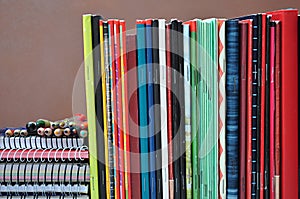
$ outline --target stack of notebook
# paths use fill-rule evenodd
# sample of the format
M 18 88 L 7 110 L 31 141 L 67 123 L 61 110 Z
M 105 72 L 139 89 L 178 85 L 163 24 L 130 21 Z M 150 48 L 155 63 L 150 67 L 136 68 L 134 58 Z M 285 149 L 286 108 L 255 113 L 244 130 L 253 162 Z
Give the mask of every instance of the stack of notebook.
M 297 182 L 298 132 L 298 57 L 298 10 L 289 9 L 240 17 L 232 19 L 196 19 L 184 22 L 174 19 L 168 23 L 163 19 L 136 20 L 136 34 L 132 35 L 126 33 L 125 21 L 116 19 L 104 20 L 98 15 L 83 15 L 83 28 L 86 90 L 89 132 L 89 141 L 91 172 L 91 198 L 240 198 L 297 198 L 298 190 Z
M 260 198 L 297 198 L 298 116 L 298 71 L 298 21 L 297 10 L 289 9 L 272 12 L 257 14 L 230 19 L 196 19 L 184 22 L 174 19 L 168 23 L 163 19 L 136 20 L 136 35 L 126 35 L 125 21 L 116 19 L 104 20 L 98 15 L 83 15 L 83 24 L 86 90 L 88 119 L 90 131 L 89 138 L 91 173 L 91 198 Z
M 90 168 L 88 163 L 89 157 L 88 149 L 85 137 L 87 137 L 87 126 L 86 117 L 82 115 L 78 115 L 60 121 L 52 122 L 42 119 L 40 119 L 35 122 L 26 123 L 26 127 L 14 128 L 6 128 L 0 129 L 0 198 L 63 198 L 72 198 L 85 199 L 89 198 L 89 188 L 88 184 L 90 180 L 89 173 Z

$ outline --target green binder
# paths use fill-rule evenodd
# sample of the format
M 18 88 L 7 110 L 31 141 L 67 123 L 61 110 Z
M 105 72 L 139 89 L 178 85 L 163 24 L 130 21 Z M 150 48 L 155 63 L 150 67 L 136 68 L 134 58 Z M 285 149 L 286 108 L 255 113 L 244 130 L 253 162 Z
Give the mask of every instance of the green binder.
M 94 76 L 93 63 L 92 33 L 91 18 L 91 14 L 83 15 L 83 32 L 84 54 L 85 81 L 86 93 L 86 98 L 87 114 L 89 134 L 88 133 L 89 151 L 90 173 L 90 196 L 94 199 L 99 198 L 98 177 L 97 151 L 96 134 L 96 124 L 95 101 Z

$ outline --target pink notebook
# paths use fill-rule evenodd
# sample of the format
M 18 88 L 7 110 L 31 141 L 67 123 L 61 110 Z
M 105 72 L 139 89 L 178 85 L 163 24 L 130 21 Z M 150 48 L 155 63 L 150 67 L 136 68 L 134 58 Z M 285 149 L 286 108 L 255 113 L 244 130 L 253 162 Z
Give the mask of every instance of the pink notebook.
M 270 31 L 270 68 L 271 72 L 270 77 L 270 199 L 274 199 L 275 195 L 274 189 L 274 185 L 275 165 L 275 138 L 274 140 L 275 136 L 274 137 L 275 131 L 275 26 L 271 26 Z

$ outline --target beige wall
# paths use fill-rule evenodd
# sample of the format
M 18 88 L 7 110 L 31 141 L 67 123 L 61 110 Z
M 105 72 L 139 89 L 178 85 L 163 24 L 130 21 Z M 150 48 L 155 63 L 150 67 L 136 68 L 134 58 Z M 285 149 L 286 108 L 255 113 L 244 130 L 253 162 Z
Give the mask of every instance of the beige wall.
M 185 20 L 197 17 L 203 18 L 212 17 L 230 17 L 288 7 L 300 8 L 300 0 L 271 1 L 267 0 L 201 0 L 123 0 L 0 0 L 0 123 L 0 127 L 24 125 L 28 121 L 40 118 L 57 119 L 72 116 L 72 92 L 75 76 L 83 60 L 81 18 L 82 13 L 99 13 L 108 18 L 123 18 L 127 20 L 128 28 L 132 28 L 135 19 L 152 17 L 177 18 Z

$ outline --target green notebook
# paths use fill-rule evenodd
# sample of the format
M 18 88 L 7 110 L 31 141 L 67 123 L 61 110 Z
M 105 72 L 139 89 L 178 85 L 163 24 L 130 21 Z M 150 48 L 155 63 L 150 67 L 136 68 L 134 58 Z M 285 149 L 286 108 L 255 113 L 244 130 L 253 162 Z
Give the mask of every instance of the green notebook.
M 192 135 L 192 194 L 194 199 L 198 199 L 199 184 L 198 177 L 198 152 L 197 131 L 198 124 L 197 119 L 197 115 L 196 111 L 192 111 L 191 117 L 192 119 L 192 131 L 191 129 Z M 197 62 L 197 53 L 196 55 L 197 47 L 197 38 L 195 25 L 192 20 L 191 24 L 190 35 L 191 35 L 190 46 L 190 51 L 191 73 L 191 110 L 195 110 L 197 107 L 196 89 L 197 67 L 196 68 Z
M 203 21 L 199 20 L 197 21 L 198 25 L 197 33 L 199 38 L 198 53 L 199 58 L 198 63 L 200 67 L 199 80 L 197 88 L 197 96 L 200 108 L 199 113 L 199 123 L 200 125 L 198 137 L 199 162 L 200 184 L 200 198 L 217 198 L 218 192 L 218 152 L 218 138 L 217 134 L 218 126 L 218 116 L 217 112 L 218 100 L 217 96 L 218 92 L 218 61 L 217 56 L 218 48 L 217 25 L 216 19 L 208 19 Z
M 89 133 L 88 137 L 89 147 L 89 151 L 90 173 L 90 194 L 91 198 L 99 198 L 98 177 L 97 151 L 96 134 L 96 124 L 95 101 L 94 76 L 93 63 L 92 33 L 91 18 L 91 14 L 87 14 L 83 16 L 83 32 L 84 54 L 85 81 L 86 93 L 86 98 L 87 114 Z
M 204 28 L 202 20 L 198 19 L 197 22 L 197 58 L 198 56 L 197 62 L 199 67 L 198 68 L 198 75 L 197 94 L 198 106 L 199 108 L 197 114 L 199 115 L 198 117 L 198 121 L 199 123 L 197 136 L 198 144 L 198 170 L 200 178 L 199 183 L 199 189 L 200 199 L 202 194 L 202 190 L 203 170 L 204 165 L 202 159 L 201 160 L 202 155 L 202 151 L 201 150 L 203 137 L 201 136 L 205 135 L 202 133 L 204 129 L 204 114 L 203 116 L 204 110 L 204 88 L 203 84 L 204 76 L 204 59 L 203 53 L 207 51 L 204 50 L 204 43 L 205 39 L 203 33 Z

